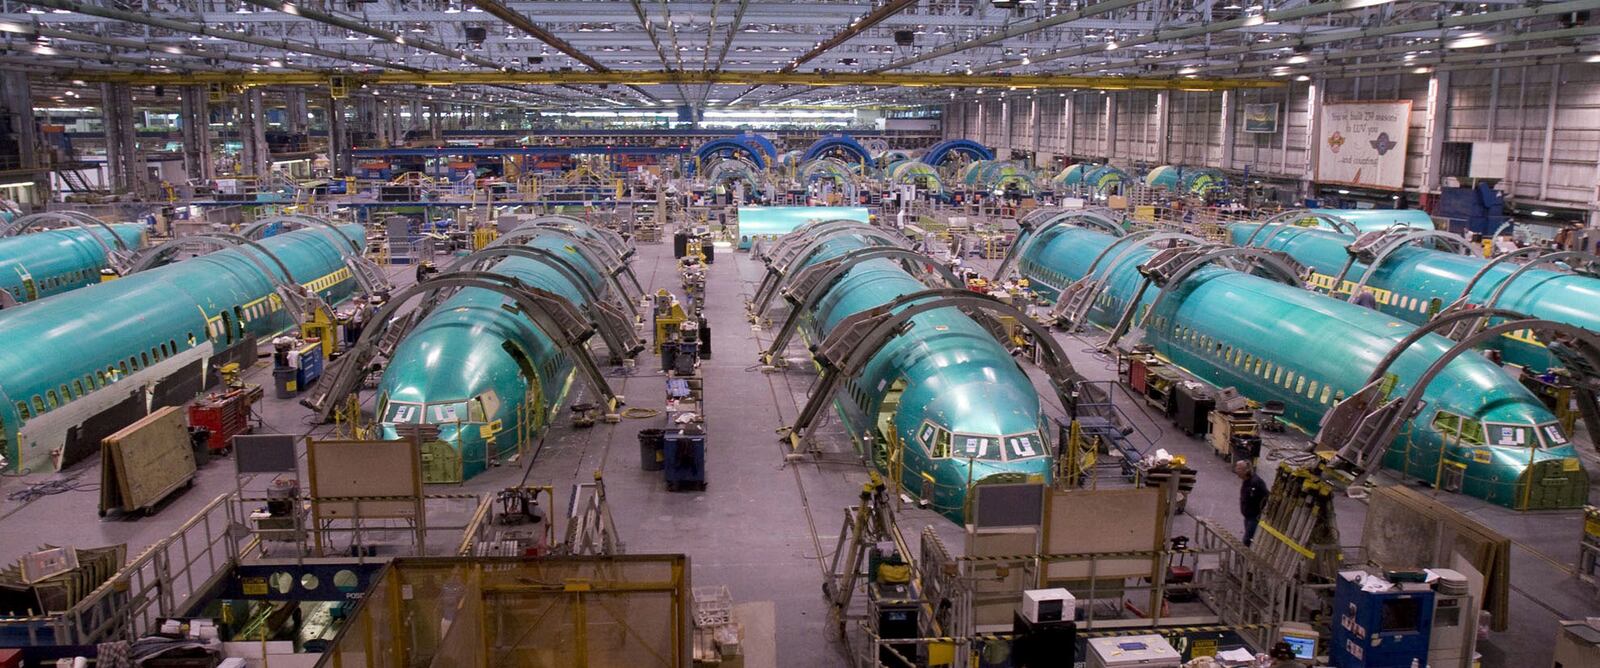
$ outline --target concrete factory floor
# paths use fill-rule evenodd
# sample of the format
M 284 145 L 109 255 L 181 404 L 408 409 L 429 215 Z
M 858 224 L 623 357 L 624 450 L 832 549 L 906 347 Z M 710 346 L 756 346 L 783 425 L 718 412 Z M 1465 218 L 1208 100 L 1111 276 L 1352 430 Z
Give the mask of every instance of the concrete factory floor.
M 636 433 L 659 424 L 659 417 L 575 430 L 562 418 L 528 459 L 492 470 L 461 485 L 430 485 L 429 493 L 485 493 L 519 483 L 555 485 L 559 511 L 572 484 L 590 481 L 601 470 L 620 536 L 630 553 L 681 552 L 691 556 L 693 585 L 727 584 L 736 602 L 770 602 L 776 613 L 776 652 L 784 666 L 838 666 L 845 660 L 828 619 L 821 584 L 848 505 L 853 504 L 868 474 L 831 417 L 820 433 L 832 448 L 825 456 L 787 462 L 776 431 L 796 417 L 814 377 L 809 364 L 795 364 L 785 373 L 763 373 L 755 366 L 758 352 L 773 332 L 751 330 L 743 309 L 765 269 L 746 255 L 719 248 L 706 293 L 714 356 L 703 363 L 708 432 L 708 490 L 695 493 L 668 493 L 659 472 L 640 471 Z M 1513 538 L 1511 628 L 1480 645 L 1487 666 L 1549 665 L 1557 620 L 1600 615 L 1595 593 L 1572 576 L 1582 524 L 1580 511 L 1517 513 L 1447 493 L 1439 498 Z M 97 519 L 99 464 L 93 460 L 61 474 L 37 474 L 0 480 L 0 493 L 10 494 L 50 479 L 73 479 L 77 487 L 22 503 L 7 500 L 0 507 L 0 563 L 8 563 L 43 544 L 89 547 L 127 542 L 131 556 L 171 533 L 214 497 L 235 489 L 232 460 L 215 460 L 201 470 L 194 486 L 146 517 Z M 1156 423 L 1124 396 L 1117 399 L 1159 446 L 1187 456 L 1200 477 L 1187 511 L 1237 525 L 1237 478 L 1203 443 L 1186 437 L 1164 420 Z M 609 378 L 630 406 L 660 409 L 663 404 L 663 381 L 656 356 L 645 353 L 634 375 Z M 681 292 L 670 244 L 641 245 L 633 268 L 646 288 Z M 321 435 L 332 427 L 310 425 L 303 406 L 269 397 L 260 409 L 267 432 Z M 961 547 L 960 529 L 940 516 L 908 506 L 899 512 L 903 532 L 914 547 L 924 526 L 934 526 L 953 550 Z M 1092 354 L 1089 339 L 1060 337 L 1078 371 L 1095 380 L 1115 377 L 1110 359 Z M 1363 503 L 1342 497 L 1338 504 L 1340 530 L 1346 544 L 1358 544 L 1364 515 Z M 429 525 L 462 524 L 471 508 L 464 504 L 443 504 L 430 513 Z M 247 372 L 247 382 L 271 384 L 266 361 Z M 429 536 L 430 553 L 453 548 L 459 537 Z M 1600 462 L 1585 448 L 1590 475 L 1600 482 Z M 391 273 L 397 282 L 410 282 L 411 267 L 394 267 Z M 594 394 L 580 383 L 568 403 L 586 400 Z M 1041 374 L 1035 373 L 1041 391 L 1059 414 Z M 247 482 L 249 490 L 263 489 L 265 480 Z M 798 361 L 804 355 L 796 344 L 789 356 Z M 1263 476 L 1271 481 L 1270 463 L 1263 463 Z

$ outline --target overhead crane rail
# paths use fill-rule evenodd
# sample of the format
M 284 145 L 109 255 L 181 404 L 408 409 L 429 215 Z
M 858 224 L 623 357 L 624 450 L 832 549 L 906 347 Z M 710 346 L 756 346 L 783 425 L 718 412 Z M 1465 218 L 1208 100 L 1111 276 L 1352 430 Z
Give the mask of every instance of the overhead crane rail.
M 420 296 L 426 302 L 439 291 L 472 288 L 490 290 L 511 299 L 519 310 L 552 339 L 572 360 L 579 372 L 604 399 L 608 408 L 608 419 L 614 414 L 621 402 L 589 355 L 586 343 L 596 332 L 595 327 L 571 302 L 559 295 L 526 284 L 514 277 L 486 271 L 460 271 L 449 274 L 442 274 L 402 289 L 378 311 L 355 345 L 343 356 L 331 374 L 319 384 L 319 392 L 301 403 L 316 412 L 323 421 L 328 421 L 344 399 L 359 388 L 368 375 L 377 370 L 376 358 L 390 353 L 407 331 L 427 315 L 420 307 L 406 316 L 397 318 L 398 311 L 410 300 Z
M 1495 309 L 1509 287 L 1527 272 L 1542 265 L 1564 266 L 1574 273 L 1594 278 L 1600 278 L 1600 256 L 1582 251 L 1552 251 L 1537 247 L 1528 247 L 1502 254 L 1491 260 L 1476 272 L 1463 288 L 1458 298 L 1441 311 L 1441 315 L 1467 309 Z M 1470 298 L 1471 293 L 1492 268 L 1525 256 L 1530 258 L 1509 275 L 1499 281 L 1487 300 L 1478 305 L 1472 304 Z M 1473 320 L 1461 320 L 1450 332 L 1451 338 L 1459 338 L 1460 333 L 1455 328 L 1467 327 L 1466 333 L 1471 333 L 1487 322 L 1487 318 Z
M 580 235 L 568 227 L 548 225 L 546 219 L 539 219 L 520 226 L 501 236 L 489 245 L 496 246 L 515 244 L 545 235 L 557 236 L 571 243 L 574 249 L 595 267 L 612 267 L 608 275 L 618 293 L 627 296 L 626 301 L 637 301 L 645 292 L 626 259 L 634 252 L 629 248 L 620 253 L 612 243 L 601 236 Z M 634 293 L 628 293 L 619 279 L 625 276 L 634 289 Z M 565 217 L 551 217 L 559 220 Z
M 830 239 L 851 234 L 858 234 L 867 238 L 877 239 L 896 247 L 906 248 L 905 238 L 870 225 L 851 220 L 832 220 L 813 224 L 800 228 L 781 239 L 768 256 L 767 271 L 751 302 L 751 315 L 759 319 L 765 315 L 772 300 L 791 279 L 792 269 L 807 260 Z
M 237 234 L 215 232 L 206 234 L 185 235 L 145 250 L 133 258 L 123 275 L 129 275 L 168 264 L 180 252 L 213 251 L 240 246 L 247 247 L 266 258 L 265 262 L 255 254 L 247 253 L 240 254 L 273 282 L 275 292 L 285 305 L 288 313 L 298 327 L 304 325 L 308 317 L 319 310 L 331 314 L 331 308 L 313 291 L 307 289 L 296 281 L 284 262 L 278 256 L 256 241 Z
M 337 224 L 324 218 L 303 214 L 285 214 L 260 219 L 240 231 L 241 236 L 251 239 L 259 239 L 274 225 L 292 228 L 315 229 L 331 240 L 341 256 L 363 294 L 370 297 L 392 289 L 392 284 L 379 267 L 364 255 L 361 243 L 340 234 Z
M 1051 232 L 1064 226 L 1084 227 L 1104 231 L 1116 237 L 1126 236 L 1127 232 L 1115 222 L 1116 216 L 1108 209 L 1096 207 L 1085 209 L 1070 210 L 1056 208 L 1038 209 L 1029 213 L 1019 220 L 1019 227 L 1029 235 L 1022 242 L 1012 244 L 992 277 L 996 283 L 1008 278 L 1016 263 L 1028 250 Z
M 1076 388 L 1083 379 L 1072 367 L 1070 360 L 1046 328 L 1021 310 L 994 297 L 960 288 L 934 288 L 901 296 L 887 303 L 854 314 L 842 320 L 812 352 L 823 371 L 809 393 L 809 399 L 787 432 L 792 449 L 798 451 L 814 443 L 813 436 L 820 417 L 833 400 L 834 391 L 844 382 L 859 375 L 876 354 L 890 341 L 910 331 L 913 316 L 936 309 L 955 307 L 968 312 L 981 312 L 1014 318 L 1019 325 L 1029 330 L 1042 352 L 1040 366 L 1047 374 L 1062 406 L 1072 415 L 1077 399 Z
M 445 274 L 467 271 L 485 271 L 493 260 L 508 257 L 521 257 L 545 263 L 561 274 L 585 296 L 585 312 L 607 346 L 611 364 L 620 364 L 642 352 L 645 346 L 638 338 L 634 324 L 637 313 L 625 313 L 619 302 L 629 308 L 635 308 L 634 303 L 614 290 L 610 293 L 620 298 L 607 300 L 597 292 L 598 287 L 585 280 L 578 268 L 557 254 L 542 248 L 516 245 L 491 245 L 479 251 L 459 258 L 445 268 Z M 422 308 L 430 311 L 450 296 L 455 290 L 440 290 L 432 295 Z
M 1600 334 L 1564 323 L 1527 317 L 1517 312 L 1498 308 L 1479 308 L 1441 315 L 1414 330 L 1392 348 L 1369 376 L 1363 388 L 1336 405 L 1325 418 L 1314 441 L 1320 449 L 1335 451 L 1336 460 L 1331 470 L 1325 470 L 1324 477 L 1342 487 L 1349 487 L 1360 483 L 1382 459 L 1403 425 L 1423 409 L 1421 399 L 1428 386 L 1451 361 L 1504 333 L 1522 330 L 1533 332 L 1552 342 L 1552 352 L 1580 376 L 1576 385 L 1581 389 L 1580 404 L 1585 404 L 1584 419 L 1591 434 L 1600 433 L 1600 412 L 1595 411 L 1595 396 L 1600 384 Z M 1436 360 L 1416 379 L 1403 397 L 1392 400 L 1388 395 L 1388 370 L 1404 351 L 1428 335 L 1448 331 L 1458 321 L 1505 317 L 1502 322 L 1466 335 Z
M 21 235 L 36 227 L 50 228 L 77 227 L 89 232 L 88 236 L 102 248 L 110 268 L 120 276 L 128 270 L 129 261 L 138 250 L 130 248 L 108 223 L 82 212 L 69 210 L 44 212 L 25 215 L 0 225 L 0 238 Z M 110 238 L 110 244 L 95 233 L 95 227 L 105 231 Z
M 1190 234 L 1147 230 L 1121 237 L 1106 247 L 1093 259 L 1082 277 L 1062 289 L 1049 318 L 1069 331 L 1080 331 L 1088 322 L 1088 315 L 1104 290 L 1112 270 L 1125 258 L 1140 248 L 1151 247 L 1158 243 L 1203 245 L 1205 241 Z M 1096 273 L 1103 265 L 1105 269 L 1104 274 Z
M 771 365 L 780 359 L 790 340 L 805 317 L 828 292 L 837 281 L 841 279 L 857 264 L 874 259 L 889 259 L 900 260 L 910 273 L 938 276 L 951 288 L 964 288 L 964 282 L 941 263 L 932 261 L 925 255 L 902 247 L 888 246 L 860 248 L 824 262 L 808 266 L 796 273 L 781 292 L 792 308 L 770 346 L 761 353 L 762 364 Z
M 1335 296 L 1340 291 L 1351 268 L 1358 260 L 1366 267 L 1360 279 L 1350 291 L 1347 301 L 1354 303 L 1383 263 L 1397 251 L 1405 247 L 1430 241 L 1442 242 L 1459 254 L 1472 256 L 1472 249 L 1463 238 L 1448 232 L 1397 226 L 1383 230 L 1361 234 L 1346 247 L 1348 256 L 1343 266 L 1328 288 L 1328 295 Z
M 1304 270 L 1284 253 L 1262 249 L 1203 244 L 1194 246 L 1170 248 L 1157 253 L 1139 267 L 1139 273 L 1144 277 L 1105 344 L 1106 349 L 1114 348 L 1120 338 L 1131 326 L 1140 302 L 1150 286 L 1155 285 L 1160 292 L 1138 323 L 1141 328 L 1158 309 L 1172 291 L 1197 270 L 1214 262 L 1224 262 L 1243 272 L 1263 271 L 1270 277 L 1291 286 L 1300 287 Z

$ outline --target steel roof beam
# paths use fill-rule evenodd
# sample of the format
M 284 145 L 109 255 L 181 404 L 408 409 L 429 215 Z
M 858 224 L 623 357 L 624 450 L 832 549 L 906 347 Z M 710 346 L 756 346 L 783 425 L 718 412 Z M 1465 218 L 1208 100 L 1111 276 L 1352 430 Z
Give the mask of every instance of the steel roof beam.
M 779 70 L 783 73 L 794 72 L 802 65 L 820 56 L 824 53 L 875 26 L 886 19 L 915 4 L 918 0 L 890 0 L 877 8 L 855 20 L 848 26 Z
M 789 85 L 818 87 L 841 86 L 897 86 L 937 88 L 1098 89 L 1190 89 L 1267 88 L 1281 86 L 1280 82 L 1254 79 L 1193 79 L 1150 77 L 1068 77 L 1052 75 L 973 76 L 941 74 L 796 73 L 762 72 L 634 71 L 586 72 L 475 71 L 345 73 L 351 83 L 385 86 L 392 85 L 444 86 L 467 85 L 579 85 L 583 84 L 690 85 Z M 251 73 L 199 72 L 179 77 L 155 72 L 116 77 L 115 81 L 142 85 L 221 82 L 251 85 L 325 85 L 327 74 L 310 72 Z M 91 74 L 85 76 L 101 82 L 108 79 Z
M 875 70 L 873 72 L 885 72 L 1002 41 L 1055 26 L 1129 7 L 1139 4 L 1142 0 L 1106 0 L 1088 5 L 1081 9 L 1071 11 L 1049 18 L 1005 28 L 997 32 L 936 49 L 929 53 L 895 62 Z
M 388 69 L 420 71 L 387 61 L 323 49 L 314 45 L 285 39 L 260 38 L 246 33 L 209 27 L 188 22 L 150 16 L 118 9 L 69 0 L 14 0 L 21 3 L 154 27 L 173 31 L 213 37 L 338 60 L 363 64 Z
M 1448 17 L 1432 20 L 1397 23 L 1349 31 L 1332 31 L 1320 33 L 1295 40 L 1293 44 L 1275 44 L 1271 49 L 1297 45 L 1306 46 L 1344 42 L 1353 39 L 1393 35 L 1426 30 L 1442 30 L 1486 23 L 1496 23 L 1524 18 L 1557 15 L 1600 8 L 1600 0 L 1576 0 L 1569 2 L 1543 5 L 1493 12 Z M 1172 30 L 1159 31 L 1119 44 L 1118 48 L 1203 36 L 1246 25 L 1289 21 L 1310 16 L 1346 11 L 1385 4 L 1388 0 L 1341 0 L 1334 2 L 1314 3 L 1291 9 L 1266 12 L 1255 16 Z M 1055 51 L 1031 57 L 1031 62 L 1038 63 L 1079 55 L 1086 55 L 1106 51 L 1104 45 Z M 974 71 L 993 72 L 1021 65 L 1021 60 L 1007 60 Z

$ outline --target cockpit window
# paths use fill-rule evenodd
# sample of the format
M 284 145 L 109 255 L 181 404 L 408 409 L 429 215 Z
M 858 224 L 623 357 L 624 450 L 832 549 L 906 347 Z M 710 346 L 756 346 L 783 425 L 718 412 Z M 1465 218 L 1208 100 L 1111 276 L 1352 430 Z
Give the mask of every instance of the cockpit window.
M 1570 442 L 1562 430 L 1561 426 L 1558 423 L 1552 422 L 1539 425 L 1539 433 L 1546 447 L 1558 447 L 1566 445 Z
M 1045 454 L 1042 440 L 1034 432 L 1008 436 L 1004 438 L 1006 446 L 1006 457 L 1008 461 L 1035 457 Z
M 409 424 L 421 422 L 423 416 L 422 403 L 390 402 L 384 422 Z
M 1485 423 L 1485 428 L 1488 439 L 1487 444 L 1495 446 L 1520 447 L 1536 447 L 1538 443 L 1534 435 L 1532 425 Z
M 1450 440 L 1457 440 L 1461 443 L 1473 445 L 1481 445 L 1485 443 L 1482 423 L 1456 414 L 1440 411 L 1436 416 L 1432 424 L 1433 428 Z
M 426 422 L 434 424 L 444 424 L 467 420 L 467 411 L 464 402 L 440 402 L 428 404 L 426 412 Z
M 964 434 L 956 434 L 954 441 L 955 454 L 959 457 L 982 460 L 1003 461 L 1003 452 L 998 446 L 996 438 L 991 436 Z
M 919 429 L 917 438 L 931 457 L 937 459 L 951 457 L 950 447 L 951 443 L 950 433 L 931 422 L 924 422 Z

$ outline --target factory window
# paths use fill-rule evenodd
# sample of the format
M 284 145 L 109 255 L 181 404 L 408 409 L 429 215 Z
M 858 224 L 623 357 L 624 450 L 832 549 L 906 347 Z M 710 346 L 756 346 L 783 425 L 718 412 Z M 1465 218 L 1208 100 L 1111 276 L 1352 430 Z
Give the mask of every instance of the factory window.
M 175 340 L 169 340 L 168 345 L 171 354 L 177 354 L 178 350 L 179 350 L 178 345 Z
M 61 401 L 64 404 L 76 398 L 76 396 L 70 392 L 68 385 L 63 384 L 59 386 Z
M 52 389 L 47 391 L 45 396 L 46 398 L 46 404 L 49 409 L 54 409 L 62 403 L 58 400 L 56 391 Z
M 1285 371 L 1282 367 L 1278 367 L 1274 373 L 1273 382 L 1275 384 L 1283 384 L 1284 380 Z
M 31 416 L 28 405 L 24 402 L 18 401 L 16 405 L 17 412 L 21 419 L 28 420 Z
M 1319 382 L 1314 380 L 1310 382 L 1309 387 L 1307 393 L 1307 398 L 1314 398 L 1318 389 Z
M 130 373 L 128 362 L 124 361 L 119 361 L 121 375 L 126 375 Z
M 139 363 L 138 358 L 130 356 L 128 363 L 131 368 L 136 372 L 142 368 Z
M 1433 428 L 1444 436 L 1457 439 L 1461 442 L 1470 444 L 1479 445 L 1484 443 L 1482 423 L 1451 413 L 1440 411 L 1436 416 L 1432 424 Z
M 32 398 L 35 414 L 43 414 L 47 409 L 45 402 L 40 396 L 36 395 Z
M 73 398 L 77 398 L 83 396 L 85 393 L 82 382 L 80 380 L 74 379 L 72 383 L 72 394 Z
M 1320 403 L 1325 405 L 1329 402 L 1331 395 L 1331 386 L 1323 386 L 1320 398 Z
M 1301 376 L 1296 384 L 1294 389 L 1294 393 L 1298 394 L 1304 391 L 1306 383 L 1306 378 L 1303 376 Z
M 148 352 L 141 351 L 140 355 L 142 367 L 143 366 L 147 367 L 150 364 Z
M 103 383 L 99 381 L 97 374 L 86 374 L 84 382 L 85 387 L 92 391 L 98 389 L 103 386 Z
M 1261 359 L 1257 358 L 1254 368 L 1255 374 L 1264 376 L 1270 375 L 1270 370 L 1266 367 L 1270 366 Z M 1263 373 L 1263 372 L 1267 368 L 1267 373 Z

